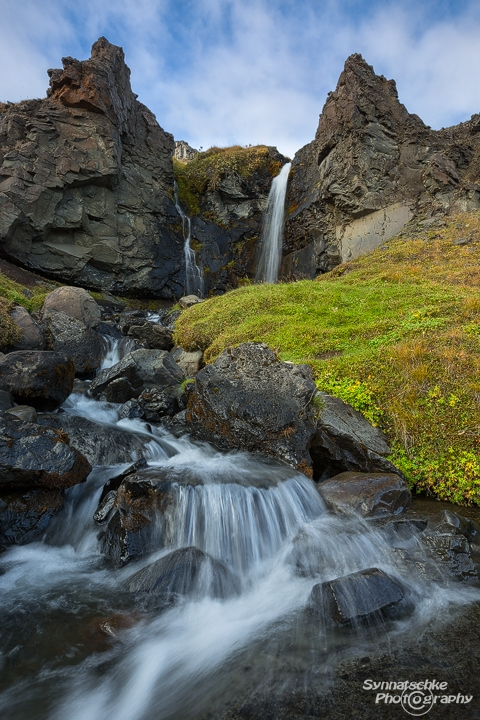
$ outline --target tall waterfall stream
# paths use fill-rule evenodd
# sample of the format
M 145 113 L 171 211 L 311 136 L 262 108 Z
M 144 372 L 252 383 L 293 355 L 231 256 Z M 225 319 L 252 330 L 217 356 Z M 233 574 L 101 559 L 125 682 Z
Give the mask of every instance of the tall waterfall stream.
M 285 199 L 289 174 L 291 167 L 291 163 L 286 163 L 282 168 L 279 174 L 273 179 L 263 219 L 263 225 L 260 240 L 260 256 L 257 264 L 256 277 L 257 282 L 275 283 L 278 279 L 282 253 L 282 244 L 283 236 Z
M 186 275 L 186 295 L 195 294 L 199 297 L 203 298 L 204 294 L 204 277 L 202 269 L 196 262 L 196 258 L 195 253 L 191 246 L 191 219 L 180 206 L 178 194 L 178 187 L 175 180 L 174 189 L 174 196 L 175 206 L 182 220 L 182 228 L 184 240 L 185 273 Z
M 415 602 L 415 614 L 403 621 L 386 621 L 349 635 L 330 635 L 321 623 L 306 622 L 302 612 L 313 584 L 374 566 L 397 578 L 402 569 L 385 538 L 384 530 L 361 519 L 339 517 L 327 511 L 312 481 L 288 467 L 240 452 L 223 454 L 211 447 L 136 420 L 118 420 L 118 407 L 73 393 L 62 409 L 108 426 L 118 426 L 142 437 L 151 470 L 169 468 L 174 477 L 186 476 L 186 482 L 174 485 L 174 498 L 167 514 L 164 541 L 154 554 L 119 569 L 109 568 L 101 554 L 93 517 L 104 483 L 124 467 L 95 467 L 85 483 L 66 490 L 67 504 L 50 526 L 43 541 L 12 548 L 0 558 L 1 647 L 0 717 L 10 720 L 178 720 L 220 717 L 224 703 L 241 696 L 246 687 L 293 682 L 306 683 L 326 677 L 341 653 L 363 652 L 427 625 L 439 613 L 479 597 L 476 589 L 455 585 L 440 585 L 409 572 L 401 575 Z M 200 588 L 198 594 L 158 613 L 139 613 L 125 584 L 136 571 L 176 548 L 194 545 L 227 564 L 238 580 L 238 590 L 227 599 L 214 599 Z M 315 577 L 296 572 L 299 557 L 307 562 L 313 549 L 322 569 Z M 93 630 L 102 622 L 113 625 L 117 617 L 126 620 L 110 643 Z M 123 349 L 114 342 L 103 365 L 110 365 L 119 358 Z

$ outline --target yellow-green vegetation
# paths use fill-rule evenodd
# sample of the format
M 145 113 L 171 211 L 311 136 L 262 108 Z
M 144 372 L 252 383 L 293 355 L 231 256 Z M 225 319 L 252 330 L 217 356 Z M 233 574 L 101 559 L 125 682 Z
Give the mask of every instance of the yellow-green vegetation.
M 9 346 L 14 345 L 21 339 L 21 330 L 10 318 L 9 312 L 14 304 L 1 297 L 0 298 L 0 347 L 5 348 Z
M 0 273 L 0 298 L 4 298 L 8 300 L 13 304 L 23 305 L 29 312 L 33 312 L 41 308 L 46 296 L 52 289 L 52 285 L 44 285 L 39 278 L 39 285 L 29 288 L 27 288 L 21 284 L 11 279 Z
M 233 146 L 224 148 L 213 147 L 204 152 L 199 152 L 190 162 L 181 162 L 174 159 L 174 172 L 178 187 L 180 204 L 189 215 L 198 215 L 200 211 L 200 197 L 204 192 L 217 190 L 223 177 L 234 172 L 244 179 L 249 178 L 256 170 L 267 170 L 271 176 L 277 175 L 281 167 L 282 162 L 272 160 L 267 146 L 260 145 L 252 147 Z
M 177 321 L 176 341 L 188 350 L 203 349 L 208 363 L 227 347 L 246 341 L 262 341 L 277 349 L 282 359 L 311 365 L 318 387 L 349 402 L 374 424 L 382 427 L 390 438 L 393 450 L 392 461 L 403 470 L 412 487 L 458 503 L 480 503 L 480 212 L 457 215 L 446 226 L 434 231 L 415 231 L 412 236 L 390 240 L 388 247 L 340 267 L 314 281 L 243 287 L 188 309 Z M 467 244 L 455 245 L 458 239 L 469 240 Z

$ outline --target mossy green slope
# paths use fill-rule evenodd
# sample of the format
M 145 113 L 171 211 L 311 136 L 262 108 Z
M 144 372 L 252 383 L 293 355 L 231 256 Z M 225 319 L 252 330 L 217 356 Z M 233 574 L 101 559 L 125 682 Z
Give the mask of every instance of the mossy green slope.
M 405 473 L 413 487 L 456 502 L 480 504 L 480 248 L 480 213 L 467 213 L 452 219 L 446 226 L 436 230 L 415 232 L 412 236 L 393 239 L 388 246 L 317 279 L 290 284 L 248 286 L 207 301 L 184 312 L 177 322 L 176 342 L 188 349 L 203 349 L 208 363 L 227 347 L 246 341 L 262 341 L 277 349 L 281 359 L 311 364 L 319 387 L 348 401 L 374 423 L 382 426 L 392 441 L 392 459 Z

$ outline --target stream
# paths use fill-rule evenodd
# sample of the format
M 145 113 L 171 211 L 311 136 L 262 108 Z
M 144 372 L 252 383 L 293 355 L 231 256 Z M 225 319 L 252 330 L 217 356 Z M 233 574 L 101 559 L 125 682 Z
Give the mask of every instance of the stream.
M 285 465 L 240 452 L 223 453 L 207 445 L 137 420 L 118 419 L 118 406 L 96 401 L 74 392 L 61 408 L 107 426 L 117 426 L 141 437 L 150 469 L 160 468 L 183 481 L 174 484 L 174 496 L 163 522 L 158 551 L 119 569 L 107 565 L 98 542 L 99 526 L 92 520 L 105 483 L 128 466 L 94 467 L 86 483 L 67 489 L 65 506 L 49 527 L 43 541 L 10 548 L 0 558 L 0 717 L 12 720 L 180 720 L 222 717 L 231 699 L 240 698 L 247 688 L 285 688 L 289 683 L 328 682 L 339 658 L 368 653 L 380 643 L 392 644 L 404 634 L 418 634 L 437 617 L 479 599 L 478 589 L 459 584 L 434 581 L 403 568 L 387 539 L 385 528 L 358 518 L 345 518 L 328 512 L 312 481 Z M 377 622 L 361 630 L 332 633 L 321 622 L 313 623 L 303 611 L 313 585 L 373 566 L 403 580 L 416 608 L 408 619 Z M 194 545 L 227 565 L 237 583 L 226 599 L 210 597 L 207 583 L 193 596 L 157 612 L 146 612 L 127 589 L 127 581 L 143 567 L 176 549 Z M 103 368 L 118 361 L 129 345 L 111 341 Z M 317 569 L 314 577 L 297 569 L 308 566 L 313 553 Z

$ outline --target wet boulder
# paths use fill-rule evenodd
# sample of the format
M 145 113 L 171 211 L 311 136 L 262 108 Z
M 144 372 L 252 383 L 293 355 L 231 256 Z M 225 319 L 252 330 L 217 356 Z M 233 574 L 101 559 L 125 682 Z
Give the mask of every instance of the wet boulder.
M 172 332 L 168 328 L 147 321 L 142 324 L 135 324 L 131 326 L 128 331 L 128 336 L 144 343 L 147 348 L 165 350 L 170 351 L 173 346 Z
M 77 320 L 90 328 L 96 327 L 101 320 L 101 309 L 96 302 L 86 290 L 79 287 L 64 286 L 56 289 L 47 295 L 42 310 L 44 316 L 51 312 L 63 312 L 68 316 Z
M 353 626 L 375 622 L 383 618 L 397 619 L 401 617 L 411 609 L 410 603 L 407 599 L 404 589 L 398 581 L 377 568 L 369 568 L 337 579 L 315 585 L 312 589 L 307 605 L 307 610 L 327 624 L 332 624 L 338 626 Z
M 127 583 L 128 589 L 140 599 L 144 600 L 148 606 L 165 606 L 173 603 L 179 598 L 189 596 L 209 596 L 223 599 L 239 591 L 239 584 L 237 579 L 225 564 L 197 548 L 192 546 L 175 550 L 131 576 Z
M 280 458 L 311 477 L 311 461 L 308 449 L 311 440 L 315 433 L 315 422 L 312 401 L 316 390 L 310 367 L 303 365 L 296 365 L 280 361 L 272 350 L 264 343 L 244 343 L 238 347 L 226 350 L 211 364 L 202 369 L 196 377 L 194 389 L 189 393 L 186 417 L 188 427 L 198 436 L 226 449 L 241 449 Z
M 4 411 L 13 407 L 14 403 L 12 395 L 10 393 L 0 389 L 0 412 L 4 412 Z
M 171 417 L 179 411 L 179 403 L 177 398 L 165 391 L 153 388 L 144 390 L 136 399 L 129 400 L 119 409 L 119 418 L 143 418 L 149 422 L 156 423 L 160 422 L 165 417 Z
M 114 566 L 120 566 L 162 547 L 164 542 L 164 532 L 163 515 L 173 499 L 172 483 L 165 477 L 169 471 L 156 468 L 128 475 L 121 483 L 113 496 L 108 499 L 108 509 L 105 510 L 103 497 L 96 514 L 97 522 L 104 522 L 108 515 L 108 521 L 99 534 L 100 545 L 105 555 Z
M 471 556 L 471 549 L 468 540 L 463 534 L 456 532 L 443 532 L 430 526 L 430 521 L 427 528 L 420 538 L 420 542 L 426 553 L 427 557 L 439 565 L 440 571 L 444 570 L 453 580 L 475 583 L 479 580 L 477 568 Z
M 53 518 L 62 508 L 64 503 L 62 491 L 58 490 L 38 489 L 34 490 L 14 491 L 0 494 L 0 551 L 12 545 L 22 545 L 33 541 L 41 537 Z
M 109 368 L 101 371 L 92 382 L 90 388 L 90 394 L 94 397 L 112 402 L 125 402 L 130 399 L 138 397 L 144 389 L 149 388 L 170 389 L 174 394 L 179 385 L 184 379 L 184 375 L 182 371 L 172 358 L 169 352 L 161 350 L 138 349 L 131 352 L 124 356 L 121 361 Z M 117 383 L 112 388 L 112 383 Z
M 337 512 L 356 512 L 365 517 L 374 517 L 384 515 L 398 515 L 406 511 L 411 501 L 411 492 L 403 478 L 394 473 L 369 473 L 345 472 L 318 484 L 318 491 L 329 508 Z
M 14 307 L 10 312 L 10 316 L 12 320 L 21 330 L 22 334 L 20 340 L 10 348 L 13 350 L 43 350 L 45 346 L 45 341 L 44 330 L 40 325 L 36 323 L 28 312 L 24 307 L 19 305 Z
M 320 410 L 317 425 L 317 430 L 312 440 L 310 447 L 315 479 L 324 480 L 346 471 L 377 473 L 402 473 L 384 457 L 390 454 L 391 450 L 382 431 L 372 426 L 362 415 L 340 399 L 319 391 L 315 396 Z
M 68 444 L 68 437 L 60 431 L 42 427 L 37 424 L 24 422 L 4 412 L 0 417 L 0 489 L 36 488 L 40 487 L 54 489 L 66 488 L 79 483 L 84 482 L 91 469 L 89 462 L 82 454 Z
M 74 360 L 77 374 L 91 373 L 100 366 L 106 350 L 105 340 L 99 333 L 89 327 L 83 322 L 61 311 L 50 311 L 44 314 L 44 324 L 47 350 L 59 352 Z
M 53 410 L 59 407 L 72 392 L 75 373 L 75 365 L 73 361 L 61 353 L 49 351 L 14 351 L 0 358 L 0 388 L 10 393 L 18 404 L 30 404 L 38 410 Z
M 112 465 L 131 462 L 143 457 L 145 441 L 133 434 L 120 428 L 107 426 L 82 417 L 63 412 L 55 415 L 41 415 L 40 420 L 41 425 L 63 431 L 68 435 L 71 447 L 75 448 L 84 455 L 92 466 Z
M 33 407 L 26 405 L 17 405 L 5 411 L 7 413 L 23 421 L 28 422 L 32 422 L 36 423 L 38 420 L 37 412 Z

